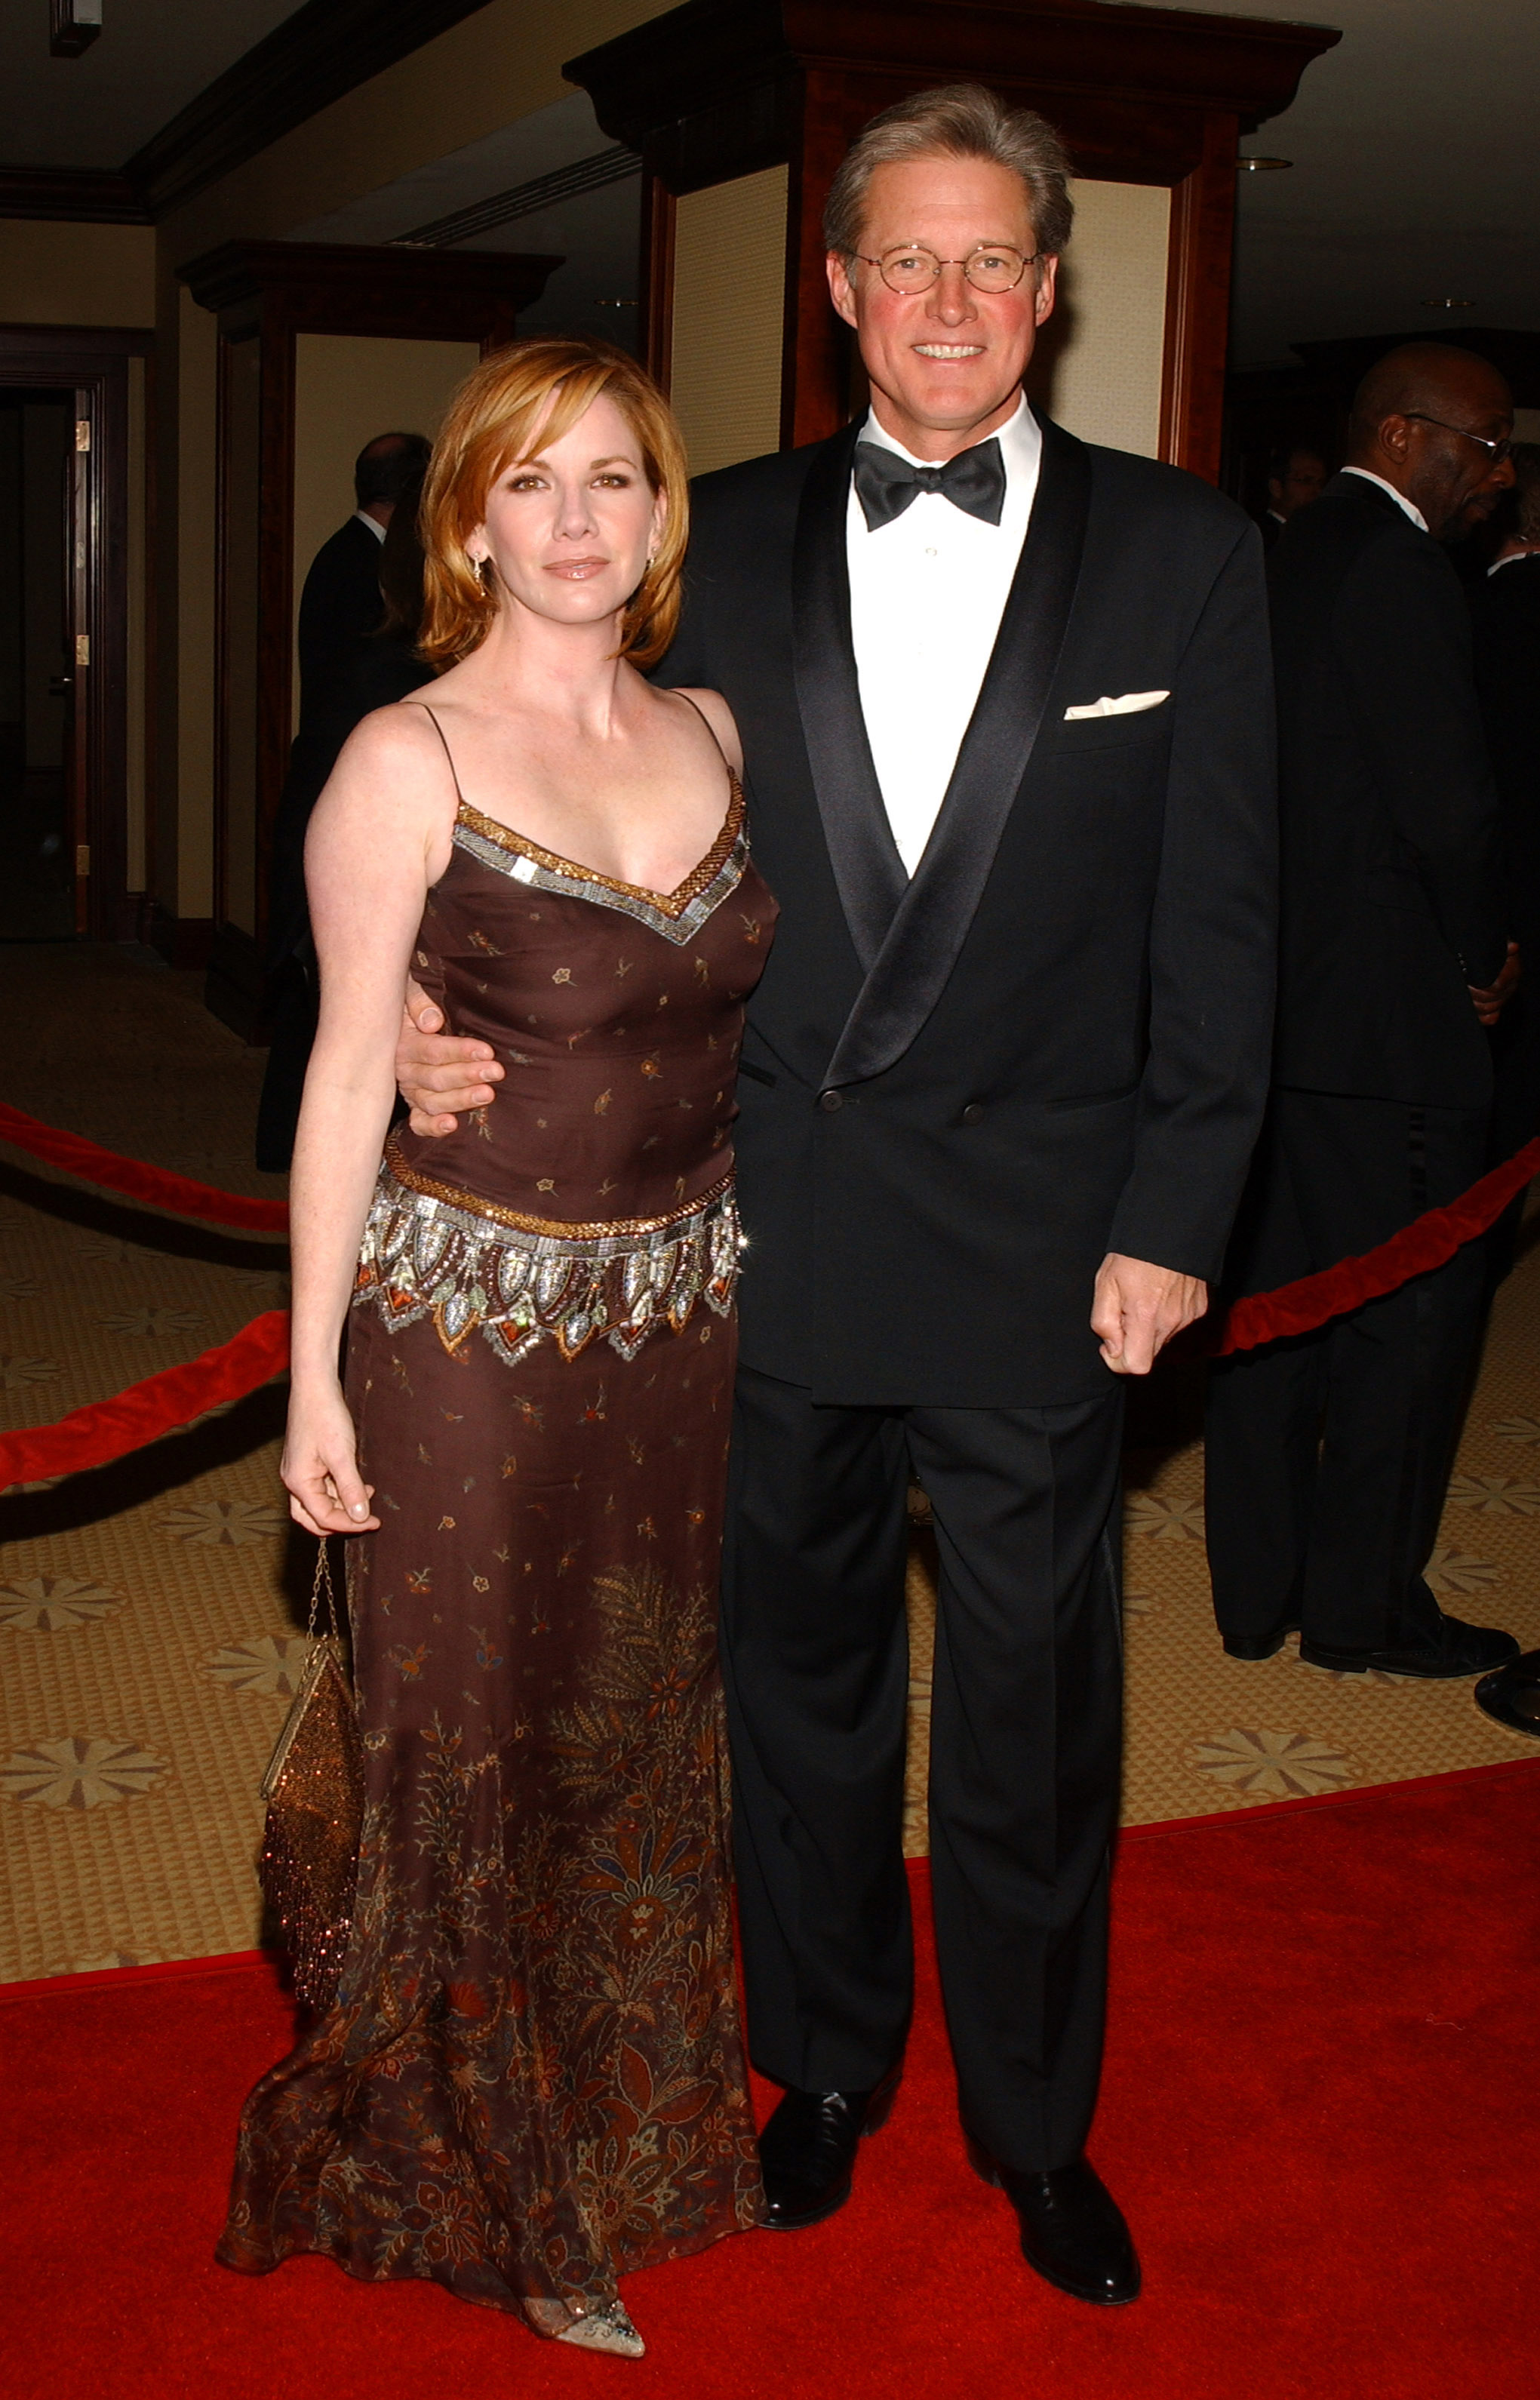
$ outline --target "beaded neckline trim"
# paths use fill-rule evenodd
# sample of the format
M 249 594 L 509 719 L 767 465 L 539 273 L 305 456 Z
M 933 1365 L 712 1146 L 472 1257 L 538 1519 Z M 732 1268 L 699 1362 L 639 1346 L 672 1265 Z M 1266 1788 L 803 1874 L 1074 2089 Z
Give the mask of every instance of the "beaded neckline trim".
M 453 838 L 454 845 L 486 866 L 530 888 L 584 899 L 613 908 L 649 927 L 679 948 L 690 941 L 743 878 L 747 860 L 743 796 L 738 779 L 729 772 L 729 802 L 723 825 L 710 850 L 673 893 L 663 893 L 622 882 L 544 849 L 459 800 Z

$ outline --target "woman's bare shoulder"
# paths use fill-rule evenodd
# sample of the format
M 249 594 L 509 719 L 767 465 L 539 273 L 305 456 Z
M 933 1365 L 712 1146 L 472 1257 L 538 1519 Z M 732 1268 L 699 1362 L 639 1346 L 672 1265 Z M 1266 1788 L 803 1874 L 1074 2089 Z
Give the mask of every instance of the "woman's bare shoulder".
M 731 711 L 724 697 L 717 691 L 702 688 L 677 687 L 677 697 L 694 705 L 705 718 L 721 749 L 735 771 L 741 771 L 743 765 L 742 744 Z

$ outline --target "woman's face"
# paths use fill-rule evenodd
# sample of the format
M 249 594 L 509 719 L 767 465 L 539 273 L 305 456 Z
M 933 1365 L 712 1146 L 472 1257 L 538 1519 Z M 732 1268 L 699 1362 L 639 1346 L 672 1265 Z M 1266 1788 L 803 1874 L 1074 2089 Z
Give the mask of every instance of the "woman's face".
M 538 431 L 534 456 L 502 470 L 488 495 L 484 521 L 470 536 L 466 547 L 472 559 L 490 558 L 506 602 L 558 624 L 583 625 L 610 620 L 623 607 L 643 579 L 649 553 L 661 533 L 667 503 L 648 486 L 637 437 L 614 400 L 602 393 L 562 438 L 543 446 Z

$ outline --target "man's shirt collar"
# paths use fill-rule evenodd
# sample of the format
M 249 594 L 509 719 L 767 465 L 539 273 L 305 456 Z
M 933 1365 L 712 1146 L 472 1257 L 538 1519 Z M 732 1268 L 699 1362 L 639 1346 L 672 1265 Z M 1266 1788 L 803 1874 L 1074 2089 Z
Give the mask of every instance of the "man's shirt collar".
M 1409 498 L 1384 479 L 1370 470 L 1355 466 L 1342 468 L 1342 472 L 1369 481 L 1389 495 L 1412 523 L 1425 533 L 1430 530 L 1424 515 Z
M 1018 478 L 1029 478 L 1035 482 L 1041 464 L 1042 432 L 1023 393 L 1012 416 L 996 429 L 994 435 L 980 438 L 999 440 L 1008 484 Z M 934 466 L 942 462 L 912 454 L 880 426 L 874 410 L 869 409 L 858 439 L 888 448 L 916 466 Z

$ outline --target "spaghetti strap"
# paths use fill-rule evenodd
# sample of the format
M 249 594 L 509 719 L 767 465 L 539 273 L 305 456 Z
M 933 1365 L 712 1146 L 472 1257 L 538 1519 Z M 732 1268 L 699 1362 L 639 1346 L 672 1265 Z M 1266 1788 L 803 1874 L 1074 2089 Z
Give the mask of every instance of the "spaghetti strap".
M 676 697 L 686 702 L 699 716 L 718 752 L 730 778 L 733 774 L 733 770 L 720 741 L 705 713 L 688 692 L 680 689 L 666 687 Z
M 402 704 L 419 708 L 428 715 L 437 732 L 448 764 L 458 804 L 462 807 L 466 805 L 457 776 L 452 753 L 442 726 L 435 713 L 428 703 L 419 701 L 406 700 Z

